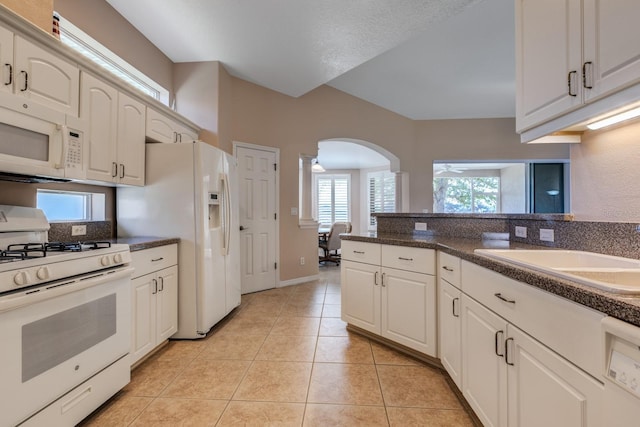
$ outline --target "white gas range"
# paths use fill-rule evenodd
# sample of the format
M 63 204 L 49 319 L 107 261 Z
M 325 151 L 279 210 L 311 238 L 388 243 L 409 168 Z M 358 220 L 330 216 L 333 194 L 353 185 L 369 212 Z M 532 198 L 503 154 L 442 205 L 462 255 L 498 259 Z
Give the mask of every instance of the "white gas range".
M 128 245 L 101 242 L 64 244 L 47 242 L 48 221 L 39 209 L 0 205 L 0 341 L 3 347 L 0 356 L 0 425 L 73 425 L 81 420 L 129 382 L 130 368 L 127 355 L 130 347 L 130 298 L 131 258 Z

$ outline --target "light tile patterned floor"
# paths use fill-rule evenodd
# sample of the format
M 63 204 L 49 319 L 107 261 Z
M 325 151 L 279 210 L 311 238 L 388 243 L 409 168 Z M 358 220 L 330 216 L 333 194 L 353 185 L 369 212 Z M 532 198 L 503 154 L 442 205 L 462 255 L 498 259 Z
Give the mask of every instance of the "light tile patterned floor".
M 205 339 L 194 341 L 172 341 L 158 353 L 132 372 L 132 383 L 81 424 L 88 426 L 379 426 L 473 426 L 471 421 L 440 372 L 384 346 L 347 331 L 340 317 L 340 267 L 321 266 L 319 281 L 242 296 L 241 306 L 229 321 L 214 329 Z

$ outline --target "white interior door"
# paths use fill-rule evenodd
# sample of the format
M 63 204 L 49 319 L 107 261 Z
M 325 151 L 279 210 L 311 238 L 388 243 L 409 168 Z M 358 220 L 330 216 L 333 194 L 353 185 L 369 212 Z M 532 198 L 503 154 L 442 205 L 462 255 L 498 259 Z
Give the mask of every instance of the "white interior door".
M 239 210 L 240 214 L 241 285 L 242 294 L 273 288 L 276 286 L 277 235 L 276 176 L 276 151 L 267 147 L 263 149 L 237 145 L 236 150 L 240 192 Z

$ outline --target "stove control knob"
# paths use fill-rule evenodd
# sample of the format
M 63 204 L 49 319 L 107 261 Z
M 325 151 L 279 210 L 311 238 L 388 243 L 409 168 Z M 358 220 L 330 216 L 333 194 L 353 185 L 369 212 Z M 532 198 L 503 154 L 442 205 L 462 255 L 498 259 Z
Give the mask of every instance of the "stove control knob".
M 29 272 L 22 271 L 17 273 L 14 277 L 14 283 L 19 286 L 25 285 L 29 283 L 30 281 L 30 277 L 28 273 Z
M 45 280 L 49 278 L 50 276 L 50 272 L 47 266 L 38 269 L 36 273 L 37 278 L 41 280 Z
M 119 264 L 123 262 L 123 259 L 122 254 L 115 254 L 113 258 L 114 263 Z
M 104 266 L 109 266 L 111 262 L 109 256 L 103 256 L 100 261 L 103 267 Z

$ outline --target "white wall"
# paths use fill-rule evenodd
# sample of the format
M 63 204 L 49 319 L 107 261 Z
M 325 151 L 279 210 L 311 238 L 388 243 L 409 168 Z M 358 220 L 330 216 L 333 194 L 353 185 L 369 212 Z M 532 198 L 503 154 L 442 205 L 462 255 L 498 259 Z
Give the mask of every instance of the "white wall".
M 640 222 L 640 121 L 636 120 L 630 124 L 611 129 L 585 133 L 582 143 L 572 145 L 570 153 L 571 165 L 571 208 L 576 220 L 588 221 L 633 222 Z
M 501 169 L 500 173 L 501 193 L 501 213 L 526 213 L 526 184 L 525 180 L 526 170 L 526 165 L 523 163 L 518 163 L 511 166 Z

